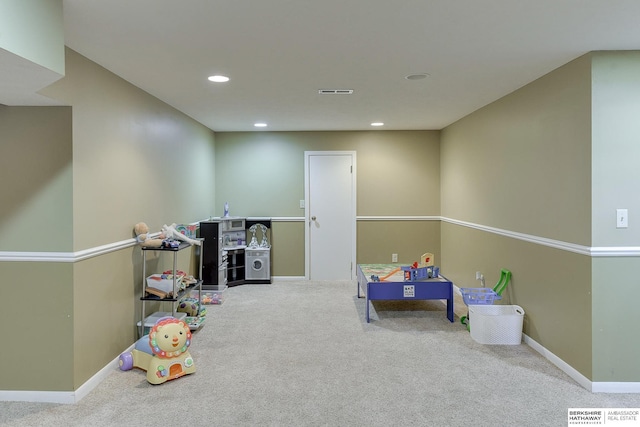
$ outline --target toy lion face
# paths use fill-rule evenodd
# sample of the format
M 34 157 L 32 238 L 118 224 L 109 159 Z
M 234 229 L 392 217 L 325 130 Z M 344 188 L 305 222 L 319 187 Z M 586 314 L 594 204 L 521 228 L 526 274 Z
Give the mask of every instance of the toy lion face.
M 173 318 L 166 318 L 158 321 L 149 333 L 149 340 L 152 351 L 157 356 L 163 358 L 171 358 L 176 357 L 185 352 L 191 343 L 191 333 L 189 327 L 184 321 Z

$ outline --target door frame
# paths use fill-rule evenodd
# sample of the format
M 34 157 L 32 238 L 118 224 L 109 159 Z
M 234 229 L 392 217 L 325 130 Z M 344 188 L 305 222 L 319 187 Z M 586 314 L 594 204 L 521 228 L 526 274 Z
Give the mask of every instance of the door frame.
M 357 214 L 356 210 L 357 206 L 357 183 L 356 179 L 357 173 L 357 162 L 356 151 L 304 151 L 304 180 L 305 220 L 305 280 L 310 280 L 310 264 L 311 260 L 310 241 L 310 221 L 309 200 L 310 194 L 309 165 L 310 157 L 322 155 L 332 156 L 339 155 L 351 155 L 352 163 L 351 183 L 352 189 L 351 211 L 352 213 L 351 224 L 352 231 L 351 242 L 351 276 L 350 280 L 354 280 L 356 276 L 356 264 L 357 222 Z

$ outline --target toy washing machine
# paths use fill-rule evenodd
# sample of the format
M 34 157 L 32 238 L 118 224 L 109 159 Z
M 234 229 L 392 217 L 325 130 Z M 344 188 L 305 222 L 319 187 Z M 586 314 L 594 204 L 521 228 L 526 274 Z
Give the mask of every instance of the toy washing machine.
M 258 283 L 269 284 L 271 283 L 270 262 L 270 247 L 247 247 L 245 250 L 245 281 L 248 283 Z

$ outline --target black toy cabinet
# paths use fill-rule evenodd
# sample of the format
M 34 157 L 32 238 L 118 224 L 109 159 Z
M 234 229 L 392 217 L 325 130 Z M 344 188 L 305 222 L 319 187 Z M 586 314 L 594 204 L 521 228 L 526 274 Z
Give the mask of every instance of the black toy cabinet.
M 202 271 L 203 289 L 214 290 L 224 290 L 227 285 L 227 260 L 222 247 L 222 221 L 210 220 L 212 221 L 204 221 L 200 223 L 199 231 L 200 237 L 204 239 L 202 250 L 202 254 L 203 266 Z

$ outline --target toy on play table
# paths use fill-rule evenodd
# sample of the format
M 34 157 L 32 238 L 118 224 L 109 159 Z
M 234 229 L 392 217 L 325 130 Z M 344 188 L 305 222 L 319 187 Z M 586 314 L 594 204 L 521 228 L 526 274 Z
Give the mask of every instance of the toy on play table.
M 386 275 L 380 278 L 379 276 L 375 275 L 371 275 L 371 277 L 372 281 L 376 281 L 376 282 L 380 281 L 384 281 L 393 275 L 401 270 L 401 267 L 398 267 L 394 269 Z
M 431 265 L 425 266 L 418 264 L 418 262 L 414 262 L 411 266 L 402 266 L 394 269 L 386 275 L 382 277 L 375 275 L 371 275 L 371 280 L 375 282 L 384 281 L 399 271 L 403 271 L 403 280 L 406 282 L 411 281 L 424 280 L 432 278 L 437 278 L 439 275 L 439 267 Z M 426 254 L 422 256 L 424 261 L 425 255 L 431 255 L 431 260 L 434 257 L 430 254 Z
M 431 266 L 419 266 L 417 262 L 414 262 L 413 265 L 405 267 L 400 267 L 403 271 L 404 275 L 404 282 L 411 281 L 426 280 L 432 278 L 437 278 L 439 275 L 439 267 Z
M 121 370 L 126 371 L 135 367 L 147 371 L 147 382 L 156 385 L 196 372 L 194 362 L 188 350 L 191 343 L 191 332 L 187 323 L 170 316 L 158 319 L 149 334 L 144 336 L 137 341 L 132 351 L 123 353 L 119 356 L 119 365 Z

